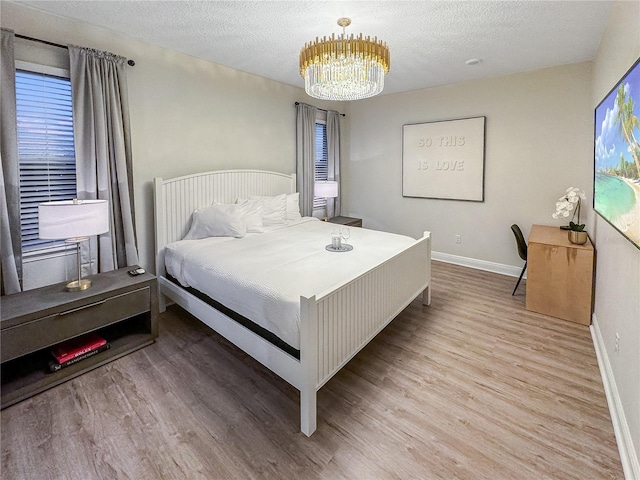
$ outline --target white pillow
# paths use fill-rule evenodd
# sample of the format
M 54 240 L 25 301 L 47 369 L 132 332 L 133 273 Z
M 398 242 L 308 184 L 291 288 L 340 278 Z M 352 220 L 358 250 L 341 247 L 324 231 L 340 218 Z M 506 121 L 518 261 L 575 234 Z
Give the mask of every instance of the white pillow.
M 263 210 L 262 200 L 258 199 L 248 200 L 250 199 L 238 199 L 237 201 L 244 221 L 246 225 L 246 229 L 247 233 L 261 233 L 262 231 L 263 222 L 262 218 Z
M 300 213 L 299 200 L 299 192 L 291 194 L 286 195 L 286 220 L 289 221 L 296 220 L 300 220 L 302 217 Z
M 264 197 L 256 196 L 250 196 L 249 200 L 260 200 L 263 208 L 262 217 L 263 226 L 264 225 L 284 224 L 286 220 L 286 208 L 287 204 L 286 199 L 286 194 L 282 194 L 274 197 L 262 196 Z
M 243 219 L 242 211 L 238 205 L 232 204 L 220 204 L 196 209 L 192 215 L 192 222 L 190 230 L 183 239 L 200 239 L 210 237 L 230 237 L 243 238 L 246 232 L 246 225 Z

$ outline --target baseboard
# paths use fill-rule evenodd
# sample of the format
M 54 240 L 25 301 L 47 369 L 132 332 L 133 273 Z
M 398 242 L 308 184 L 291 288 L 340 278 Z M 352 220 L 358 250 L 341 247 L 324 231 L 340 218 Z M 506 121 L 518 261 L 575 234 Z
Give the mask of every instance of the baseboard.
M 519 277 L 523 267 L 518 267 L 481 260 L 434 251 L 431 256 L 433 260 L 439 261 L 491 272 L 515 277 Z M 526 271 L 525 274 L 523 278 L 526 278 Z
M 629 430 L 611 366 L 595 313 L 592 318 L 592 324 L 590 328 L 605 392 L 607 400 L 624 473 L 626 480 L 640 480 L 640 463 L 635 451 L 631 434 Z

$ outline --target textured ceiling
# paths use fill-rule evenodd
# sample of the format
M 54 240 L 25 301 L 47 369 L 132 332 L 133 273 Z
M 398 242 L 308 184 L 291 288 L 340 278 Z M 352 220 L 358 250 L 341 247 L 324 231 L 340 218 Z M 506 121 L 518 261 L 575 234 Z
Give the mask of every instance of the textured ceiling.
M 341 32 L 335 21 L 344 15 L 353 19 L 347 33 L 376 36 L 388 43 L 391 54 L 391 70 L 386 79 L 385 94 L 408 91 L 435 86 L 589 60 L 594 58 L 610 13 L 612 2 L 604 1 L 250 1 L 85 1 L 26 1 L 13 2 L 107 28 L 151 44 L 174 50 L 230 67 L 304 88 L 304 83 L 298 72 L 298 54 L 304 43 L 315 38 Z M 465 66 L 465 60 L 478 57 L 483 61 L 475 66 Z

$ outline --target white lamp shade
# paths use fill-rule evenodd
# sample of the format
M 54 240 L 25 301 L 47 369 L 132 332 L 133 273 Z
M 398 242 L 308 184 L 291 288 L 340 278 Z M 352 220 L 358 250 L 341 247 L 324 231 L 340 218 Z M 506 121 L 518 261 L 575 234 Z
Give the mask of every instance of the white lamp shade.
M 97 235 L 107 232 L 109 228 L 108 201 L 104 200 L 74 200 L 72 201 L 61 201 L 40 203 L 38 207 L 39 221 L 39 239 L 67 239 Z
M 333 198 L 338 196 L 338 182 L 334 181 L 321 181 L 315 182 L 315 186 L 314 188 L 316 197 Z

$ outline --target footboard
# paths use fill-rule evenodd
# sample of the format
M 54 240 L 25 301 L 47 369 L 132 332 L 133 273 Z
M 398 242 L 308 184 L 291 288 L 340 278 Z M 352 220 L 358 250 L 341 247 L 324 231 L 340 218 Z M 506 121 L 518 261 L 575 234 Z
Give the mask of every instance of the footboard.
M 431 255 L 430 232 L 425 232 L 423 237 L 412 246 L 359 277 L 329 292 L 310 298 L 301 298 L 301 361 L 307 383 L 301 390 L 301 420 L 303 432 L 309 435 L 315 430 L 315 392 L 351 359 L 412 301 L 423 292 L 423 303 L 428 304 L 430 300 Z

